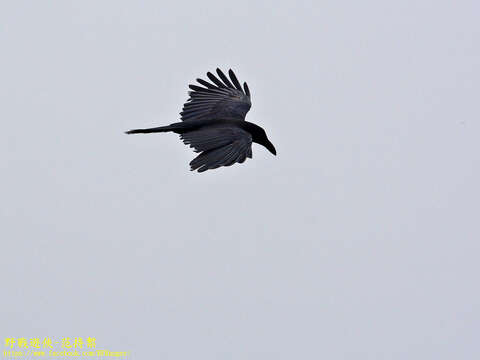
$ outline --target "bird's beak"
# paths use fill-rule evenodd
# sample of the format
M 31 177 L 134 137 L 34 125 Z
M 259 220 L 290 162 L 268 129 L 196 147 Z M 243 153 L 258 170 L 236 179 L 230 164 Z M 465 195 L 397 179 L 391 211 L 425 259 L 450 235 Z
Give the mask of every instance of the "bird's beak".
M 276 150 L 273 144 L 268 140 L 267 140 L 264 146 L 274 155 L 276 155 Z

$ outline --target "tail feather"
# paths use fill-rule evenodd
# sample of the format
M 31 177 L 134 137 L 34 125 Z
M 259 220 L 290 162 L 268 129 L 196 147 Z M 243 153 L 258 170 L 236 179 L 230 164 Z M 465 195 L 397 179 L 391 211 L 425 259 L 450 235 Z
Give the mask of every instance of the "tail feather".
M 134 129 L 124 132 L 127 134 L 132 134 L 147 133 L 166 132 L 174 130 L 172 129 L 168 126 L 164 126 L 162 127 L 151 128 L 143 129 Z
M 124 132 L 127 134 L 152 133 L 165 132 L 171 132 L 169 131 L 177 132 L 181 131 L 184 127 L 181 123 L 175 123 L 170 125 L 152 128 L 140 129 L 134 129 Z

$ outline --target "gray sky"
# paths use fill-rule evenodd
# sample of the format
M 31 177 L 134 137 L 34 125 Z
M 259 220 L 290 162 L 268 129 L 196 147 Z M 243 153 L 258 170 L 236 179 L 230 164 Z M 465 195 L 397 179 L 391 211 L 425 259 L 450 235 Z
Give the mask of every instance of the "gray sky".
M 478 1 L 328 1 L 140 1 L 1 1 L 0 6 L 0 120 L 1 195 L 2 281 L 0 332 L 1 337 L 96 337 L 98 348 L 132 351 L 131 359 L 478 359 L 480 324 L 479 257 L 480 107 L 480 30 Z M 279 153 L 276 158 L 259 145 L 253 145 L 253 161 L 201 174 L 189 172 L 188 162 L 196 155 L 172 134 L 125 136 L 123 130 L 174 123 L 187 96 L 187 84 L 217 67 L 234 68 L 240 80 L 249 82 L 253 105 L 246 119 L 264 127 Z

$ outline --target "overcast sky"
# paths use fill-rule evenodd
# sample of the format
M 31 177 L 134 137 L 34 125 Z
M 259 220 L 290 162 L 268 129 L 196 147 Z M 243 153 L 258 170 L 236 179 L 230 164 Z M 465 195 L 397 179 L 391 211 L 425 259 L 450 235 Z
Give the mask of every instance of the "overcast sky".
M 479 359 L 480 320 L 479 260 L 480 160 L 480 5 L 478 1 L 226 1 L 0 1 L 0 74 L 1 256 L 0 337 L 97 337 L 97 348 L 131 352 L 130 359 L 422 359 Z M 260 145 L 253 145 L 253 160 L 201 174 L 190 172 L 188 162 L 196 155 L 173 134 L 123 135 L 130 128 L 165 125 L 178 121 L 189 83 L 218 67 L 234 69 L 240 81 L 248 81 L 254 103 L 246 119 L 264 127 L 278 151 L 276 158 Z

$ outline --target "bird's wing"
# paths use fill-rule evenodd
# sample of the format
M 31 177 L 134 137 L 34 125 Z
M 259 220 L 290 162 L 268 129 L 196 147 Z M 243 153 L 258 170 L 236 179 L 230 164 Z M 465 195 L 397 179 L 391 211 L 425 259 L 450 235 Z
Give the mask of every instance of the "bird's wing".
M 221 70 L 217 68 L 218 78 L 210 72 L 206 73 L 208 77 L 214 84 L 201 79 L 196 80 L 205 87 L 194 85 L 190 85 L 189 98 L 185 104 L 180 114 L 183 121 L 220 119 L 245 120 L 244 119 L 251 106 L 251 100 L 249 88 L 246 82 L 241 86 L 233 71 L 229 70 L 230 81 L 227 77 Z
M 247 157 L 252 158 L 252 153 L 251 146 L 252 142 L 252 138 L 249 133 L 241 129 L 234 127 L 220 127 L 222 128 L 202 129 L 190 132 L 180 135 L 185 144 L 190 145 L 197 152 L 203 152 L 190 162 L 191 170 L 198 170 L 198 172 L 203 172 L 210 169 L 214 169 L 223 166 L 229 166 L 237 162 L 242 164 Z

